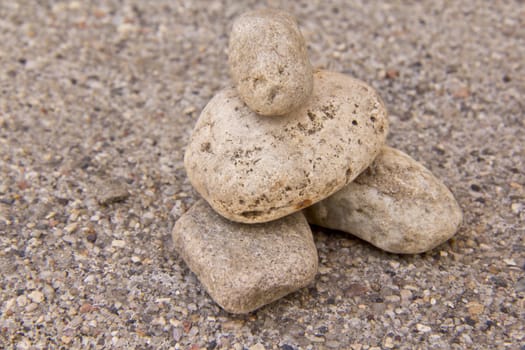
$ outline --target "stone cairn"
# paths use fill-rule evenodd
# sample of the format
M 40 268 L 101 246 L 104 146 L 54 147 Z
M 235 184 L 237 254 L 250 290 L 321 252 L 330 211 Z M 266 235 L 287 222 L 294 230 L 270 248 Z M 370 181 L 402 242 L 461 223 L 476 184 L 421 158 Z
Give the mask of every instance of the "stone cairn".
M 175 248 L 215 301 L 230 313 L 247 313 L 312 283 L 318 270 L 318 257 L 309 223 L 350 233 L 388 252 L 403 254 L 416 254 L 429 250 L 446 241 L 456 232 L 462 220 L 461 210 L 450 191 L 424 167 L 405 154 L 385 145 L 388 128 L 387 111 L 377 92 L 366 83 L 342 74 L 324 70 L 314 71 L 309 61 L 305 41 L 294 18 L 277 10 L 266 9 L 245 13 L 234 22 L 229 43 L 229 64 L 235 88 L 222 90 L 209 102 L 200 115 L 185 154 L 185 165 L 189 179 L 202 198 L 176 222 L 172 234 Z

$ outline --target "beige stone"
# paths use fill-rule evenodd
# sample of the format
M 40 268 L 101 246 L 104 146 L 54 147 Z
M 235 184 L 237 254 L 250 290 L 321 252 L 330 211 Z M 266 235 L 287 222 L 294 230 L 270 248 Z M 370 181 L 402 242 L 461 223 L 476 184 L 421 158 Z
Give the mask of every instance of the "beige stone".
M 388 128 L 387 115 L 383 102 L 373 88 L 360 81 L 339 73 L 320 71 L 315 74 L 314 92 L 309 101 L 299 109 L 282 118 L 262 118 L 250 110 L 239 98 L 235 90 L 230 89 L 219 92 L 204 109 L 196 125 L 185 155 L 186 171 L 193 186 L 211 205 L 217 212 L 233 221 L 252 223 L 271 221 L 297 211 L 331 195 L 351 181 L 370 164 L 379 152 L 384 143 Z
M 311 94 L 313 83 L 313 71 L 308 58 L 306 44 L 294 18 L 290 15 L 281 11 L 270 9 L 262 9 L 243 14 L 234 22 L 229 43 L 229 63 L 232 78 L 243 101 L 256 113 L 273 116 L 286 114 L 303 104 Z
M 218 215 L 206 202 L 201 200 L 197 203 L 176 222 L 172 234 L 174 245 L 176 249 L 207 290 L 210 296 L 225 310 L 232 313 L 247 313 L 310 284 L 317 273 L 318 263 L 317 252 L 310 228 L 302 213 L 297 213 L 269 223 L 249 225 L 231 222 Z
M 305 210 L 306 215 L 310 223 L 351 233 L 384 250 L 395 253 L 408 253 L 413 254 L 427 251 L 444 242 L 454 235 L 462 221 L 462 211 L 449 189 L 427 169 L 404 153 L 389 147 L 384 147 L 371 166 L 354 181 L 330 197 Z

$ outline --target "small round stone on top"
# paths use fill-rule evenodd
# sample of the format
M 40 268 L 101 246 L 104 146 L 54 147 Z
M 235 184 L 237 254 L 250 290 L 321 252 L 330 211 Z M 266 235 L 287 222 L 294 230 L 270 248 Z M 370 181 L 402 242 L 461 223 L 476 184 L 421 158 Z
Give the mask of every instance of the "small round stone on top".
M 312 92 L 313 80 L 313 71 L 308 58 L 305 41 L 294 18 L 289 14 L 273 9 L 262 9 L 243 14 L 234 22 L 229 43 L 229 62 L 231 75 L 241 98 L 254 112 L 263 115 L 284 115 L 304 104 Z

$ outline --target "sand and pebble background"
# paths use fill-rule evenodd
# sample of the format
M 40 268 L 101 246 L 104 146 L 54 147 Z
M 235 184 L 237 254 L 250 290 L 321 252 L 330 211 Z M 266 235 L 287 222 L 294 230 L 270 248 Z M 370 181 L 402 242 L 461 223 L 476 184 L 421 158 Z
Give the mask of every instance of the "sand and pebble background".
M 11 349 L 104 349 L 115 348 L 162 349 L 411 349 L 472 348 L 521 349 L 525 341 L 525 226 L 525 118 L 525 7 L 521 1 L 432 1 L 399 3 L 330 1 L 269 2 L 243 1 L 64 1 L 1 1 L 0 6 L 0 326 L 0 347 Z M 405 256 L 385 253 L 362 241 L 342 233 L 314 228 L 320 271 L 312 285 L 246 316 L 231 316 L 216 305 L 173 249 L 170 233 L 176 219 L 198 199 L 185 174 L 182 159 L 189 137 L 200 111 L 218 90 L 231 85 L 227 64 L 228 35 L 233 18 L 248 10 L 263 5 L 279 7 L 295 15 L 306 41 L 313 66 L 352 75 L 377 88 L 389 111 L 390 130 L 387 142 L 425 165 L 451 189 L 463 210 L 464 224 L 454 239 L 423 255 Z

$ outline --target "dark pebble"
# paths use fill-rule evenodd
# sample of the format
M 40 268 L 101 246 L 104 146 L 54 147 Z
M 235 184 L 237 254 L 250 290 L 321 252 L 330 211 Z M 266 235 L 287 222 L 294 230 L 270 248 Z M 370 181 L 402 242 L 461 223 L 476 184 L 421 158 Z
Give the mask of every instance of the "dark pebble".
M 318 328 L 318 333 L 321 334 L 326 334 L 328 330 L 328 327 L 324 326 L 322 326 Z
M 87 241 L 91 243 L 95 243 L 97 238 L 97 236 L 96 232 L 91 232 L 86 235 L 86 237 Z
M 216 348 L 217 344 L 218 343 L 214 340 L 212 340 L 207 346 L 207 350 L 212 350 Z
M 490 281 L 496 285 L 496 286 L 506 288 L 508 285 L 505 279 L 501 277 L 495 276 L 494 276 L 490 278 Z
M 4 204 L 11 205 L 13 204 L 15 200 L 12 198 L 0 198 L 0 203 Z
M 46 222 L 39 222 L 36 226 L 35 228 L 39 230 L 45 230 L 49 229 L 49 224 Z
M 374 302 L 377 303 L 382 303 L 384 302 L 384 298 L 380 296 L 374 296 L 370 299 Z
M 282 350 L 295 350 L 295 348 L 294 347 L 287 344 L 283 344 L 281 347 Z
M 14 255 L 19 256 L 17 257 L 24 258 L 25 256 L 25 251 L 23 250 L 16 250 L 16 249 L 12 251 Z
M 111 306 L 107 309 L 112 313 L 116 315 L 118 315 L 118 308 L 116 308 L 116 307 L 112 305 L 113 306 Z
M 68 204 L 69 200 L 68 198 L 55 197 L 58 203 L 65 206 L 66 205 Z
M 469 316 L 467 316 L 466 318 L 465 316 L 465 321 L 468 325 L 473 327 L 474 325 L 475 327 L 476 321 Z
M 485 323 L 486 327 L 487 330 L 491 328 L 491 327 L 495 325 L 495 323 L 493 321 L 489 320 L 488 319 Z
M 78 166 L 79 167 L 84 170 L 91 166 L 91 157 L 87 156 L 85 156 L 79 161 Z

